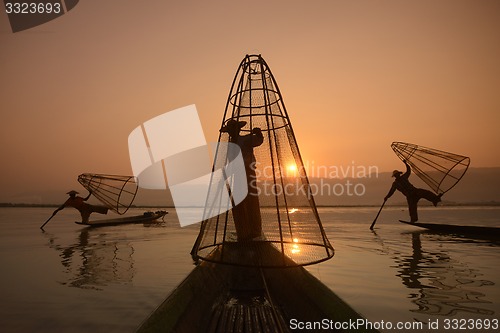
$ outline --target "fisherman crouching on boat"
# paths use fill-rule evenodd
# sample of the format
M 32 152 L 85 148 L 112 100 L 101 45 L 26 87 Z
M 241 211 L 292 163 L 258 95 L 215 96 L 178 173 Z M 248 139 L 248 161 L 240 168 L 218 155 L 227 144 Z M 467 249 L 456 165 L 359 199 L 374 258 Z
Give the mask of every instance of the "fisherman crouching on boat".
M 66 207 L 72 207 L 76 209 L 80 212 L 82 219 L 82 223 L 88 223 L 90 215 L 95 212 L 102 214 L 107 214 L 109 208 L 102 206 L 98 206 L 89 204 L 84 201 L 88 200 L 91 195 L 91 193 L 85 198 L 75 195 L 80 193 L 73 190 L 66 193 L 69 194 L 69 198 L 58 208 L 54 211 L 52 215 L 56 215 L 55 214 Z
M 407 200 L 411 222 L 418 222 L 418 215 L 417 211 L 418 201 L 423 198 L 433 203 L 435 207 L 441 200 L 442 193 L 438 195 L 428 190 L 414 187 L 409 181 L 408 179 L 411 173 L 411 169 L 407 162 L 403 161 L 406 166 L 406 171 L 404 174 L 398 170 L 394 170 L 392 175 L 395 179 L 393 183 L 391 188 L 386 196 L 385 195 L 384 202 L 388 199 L 393 195 L 396 190 L 400 191 L 404 196 L 405 194 Z

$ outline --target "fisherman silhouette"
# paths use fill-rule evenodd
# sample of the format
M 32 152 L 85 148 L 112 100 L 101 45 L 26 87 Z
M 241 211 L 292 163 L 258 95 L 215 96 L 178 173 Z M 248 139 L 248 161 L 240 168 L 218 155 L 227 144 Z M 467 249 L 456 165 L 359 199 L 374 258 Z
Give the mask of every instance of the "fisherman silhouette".
M 67 207 L 72 207 L 76 209 L 80 212 L 82 219 L 82 223 L 88 223 L 91 213 L 96 212 L 102 214 L 107 214 L 109 208 L 102 206 L 98 206 L 89 204 L 85 202 L 91 197 L 91 193 L 85 198 L 80 197 L 75 195 L 80 193 L 73 190 L 66 193 L 69 194 L 69 198 L 58 208 L 53 212 L 52 217 L 59 211 Z
M 262 224 L 260 212 L 260 207 L 258 193 L 256 171 L 256 159 L 253 151 L 254 147 L 260 146 L 263 142 L 264 138 L 261 129 L 257 127 L 253 128 L 249 134 L 241 136 L 240 131 L 247 123 L 244 121 L 237 121 L 233 119 L 229 119 L 226 123 L 226 125 L 221 128 L 220 132 L 225 132 L 229 134 L 229 141 L 238 145 L 241 151 L 244 163 L 248 188 L 248 193 L 244 200 L 232 209 L 238 241 L 247 241 L 262 236 Z
M 400 191 L 406 197 L 408 205 L 410 218 L 411 218 L 410 222 L 418 222 L 418 215 L 417 211 L 418 201 L 423 198 L 433 203 L 435 207 L 441 200 L 442 193 L 438 195 L 428 190 L 414 187 L 409 181 L 408 179 L 411 173 L 411 169 L 407 162 L 403 161 L 406 166 L 406 171 L 404 174 L 398 170 L 394 170 L 392 175 L 395 179 L 393 183 L 391 188 L 386 196 L 385 195 L 384 202 L 388 199 L 393 195 L 396 190 Z

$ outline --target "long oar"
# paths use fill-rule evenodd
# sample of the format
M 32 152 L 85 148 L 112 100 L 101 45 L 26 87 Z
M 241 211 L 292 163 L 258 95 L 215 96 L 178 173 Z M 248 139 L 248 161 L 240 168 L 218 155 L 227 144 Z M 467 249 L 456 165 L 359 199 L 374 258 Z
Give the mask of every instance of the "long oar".
M 49 219 L 39 228 L 43 230 L 43 227 L 57 214 L 54 212 L 51 217 L 47 218 Z
M 384 201 L 377 214 L 375 218 L 370 227 L 370 230 L 373 230 L 375 224 L 385 204 L 387 200 L 385 198 Z

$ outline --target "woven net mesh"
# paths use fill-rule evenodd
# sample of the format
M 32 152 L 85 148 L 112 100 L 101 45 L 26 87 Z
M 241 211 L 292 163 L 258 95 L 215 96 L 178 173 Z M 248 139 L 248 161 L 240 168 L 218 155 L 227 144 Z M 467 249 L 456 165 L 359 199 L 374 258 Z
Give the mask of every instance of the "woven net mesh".
M 138 187 L 135 177 L 131 176 L 110 175 L 104 174 L 94 174 L 86 173 L 78 176 L 78 180 L 81 185 L 86 188 L 89 192 L 110 209 L 119 214 L 124 214 L 129 209 L 133 202 L 137 193 Z
M 313 264 L 331 258 L 334 251 L 325 234 L 317 211 L 290 121 L 274 77 L 262 57 L 253 55 L 245 57 L 238 69 L 228 99 L 220 133 L 219 142 L 235 142 L 240 145 L 245 165 L 249 193 L 243 202 L 236 205 L 228 199 L 226 203 L 217 202 L 221 190 L 211 189 L 208 195 L 207 205 L 215 201 L 218 207 L 228 207 L 227 211 L 203 221 L 192 254 L 196 258 L 229 264 L 266 267 L 282 267 Z M 228 152 L 221 149 L 215 153 L 214 170 L 222 168 L 226 163 Z M 226 130 L 232 122 L 240 125 L 238 136 Z M 245 140 L 252 143 L 246 145 Z
M 393 142 L 391 146 L 393 150 L 400 159 L 407 162 L 410 166 L 412 171 L 421 179 L 437 194 L 444 194 L 456 185 L 464 175 L 468 168 L 470 163 L 470 158 L 465 156 L 413 144 L 401 142 Z

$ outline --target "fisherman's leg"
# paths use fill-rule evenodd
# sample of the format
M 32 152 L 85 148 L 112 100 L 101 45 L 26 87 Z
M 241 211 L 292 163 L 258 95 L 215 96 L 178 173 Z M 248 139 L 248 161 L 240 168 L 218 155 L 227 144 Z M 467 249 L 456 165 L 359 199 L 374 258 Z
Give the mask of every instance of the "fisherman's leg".
M 249 240 L 253 237 L 250 236 L 248 221 L 248 218 L 246 206 L 247 204 L 248 198 L 247 196 L 244 200 L 232 208 L 232 213 L 236 231 L 238 241 L 244 241 Z
M 262 235 L 262 225 L 258 193 L 258 189 L 256 185 L 255 171 L 249 170 L 247 175 L 248 189 L 248 193 L 244 200 L 236 207 L 241 206 L 240 221 L 235 220 L 239 240 L 251 240 Z
M 91 213 L 91 211 L 86 209 L 80 211 L 82 219 L 82 223 L 87 223 L 89 222 L 89 218 Z
M 436 205 L 441 201 L 440 197 L 441 199 L 442 194 L 438 195 L 428 190 L 424 189 L 418 189 L 418 196 L 421 198 L 423 198 L 433 203 L 434 206 L 438 206 Z
M 249 228 L 249 235 L 252 239 L 258 237 L 262 236 L 262 223 L 260 209 L 259 199 L 257 195 L 253 194 L 248 194 L 248 204 L 247 209 Z
M 414 222 L 418 221 L 418 215 L 417 210 L 418 202 L 419 198 L 409 197 L 407 199 L 409 211 L 410 218 L 410 222 Z
M 108 210 L 108 208 L 104 206 L 92 206 L 93 213 L 94 212 L 96 212 L 102 214 L 107 214 Z

